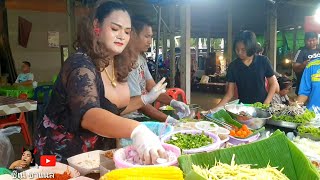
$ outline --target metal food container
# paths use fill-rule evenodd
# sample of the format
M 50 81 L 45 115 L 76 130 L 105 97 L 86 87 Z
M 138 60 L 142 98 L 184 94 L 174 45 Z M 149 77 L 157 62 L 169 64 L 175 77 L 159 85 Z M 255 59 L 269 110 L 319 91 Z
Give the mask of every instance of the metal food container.
M 267 124 L 276 126 L 290 129 L 296 129 L 300 124 L 301 123 L 296 123 L 284 121 L 277 121 L 270 119 L 268 120 L 267 120 L 266 124 L 267 122 Z
M 225 109 L 234 119 L 243 124 L 246 124 L 249 128 L 254 130 L 258 129 L 262 127 L 267 123 L 265 122 L 273 116 L 268 112 L 264 110 L 258 108 L 246 106 L 238 104 L 230 104 L 225 106 Z M 241 115 L 240 116 L 240 112 L 243 112 L 249 116 Z

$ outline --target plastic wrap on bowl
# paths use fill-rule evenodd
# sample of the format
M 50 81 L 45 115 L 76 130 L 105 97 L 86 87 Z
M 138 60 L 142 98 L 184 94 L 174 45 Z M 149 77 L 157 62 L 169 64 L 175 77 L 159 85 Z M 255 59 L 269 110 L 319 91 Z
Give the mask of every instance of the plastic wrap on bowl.
M 170 151 L 175 154 L 176 158 L 175 160 L 170 162 L 154 165 L 135 165 L 130 163 L 126 161 L 125 151 L 126 149 L 124 148 L 134 148 L 131 146 L 119 149 L 114 153 L 114 157 L 115 167 L 118 168 L 126 168 L 142 166 L 177 166 L 178 164 L 177 158 L 181 155 L 181 151 L 180 148 L 170 144 L 166 144 L 164 143 L 162 144 L 163 148 L 167 151 Z
M 221 143 L 221 141 L 218 135 L 209 132 L 205 132 L 198 130 L 183 130 L 179 131 L 176 131 L 165 136 L 160 140 L 165 143 L 166 142 L 170 140 L 172 136 L 178 133 L 189 134 L 199 134 L 203 133 L 213 139 L 214 141 L 212 144 L 198 148 L 192 149 L 182 149 L 182 152 L 185 154 L 191 154 L 203 152 L 210 152 L 215 150 L 219 148 Z
M 255 135 L 245 139 L 241 139 L 233 137 L 234 136 L 229 136 L 230 138 L 228 142 L 234 145 L 243 144 L 245 144 L 258 140 L 259 136 L 260 138 L 260 133 L 259 133 Z
M 69 165 L 79 171 L 81 175 L 85 175 L 94 172 L 96 173 L 99 172 L 100 156 L 101 150 L 94 150 L 96 151 L 92 151 L 73 156 L 67 159 Z

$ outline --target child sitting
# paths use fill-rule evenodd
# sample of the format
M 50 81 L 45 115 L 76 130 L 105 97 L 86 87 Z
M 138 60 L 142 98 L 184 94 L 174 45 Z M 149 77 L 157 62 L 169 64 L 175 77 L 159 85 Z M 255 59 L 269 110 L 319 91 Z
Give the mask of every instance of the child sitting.
M 289 93 L 292 86 L 292 82 L 289 78 L 285 77 L 279 77 L 278 80 L 278 84 L 279 82 L 280 89 L 279 93 L 275 93 L 273 98 L 271 104 L 283 104 L 290 105 L 290 101 L 288 96 L 287 94 Z
M 31 70 L 30 71 L 31 65 L 31 63 L 27 61 L 24 61 L 22 64 L 21 71 L 22 69 L 22 73 L 18 75 L 18 76 L 15 82 L 16 84 L 27 85 L 32 85 L 32 83 L 34 79 L 34 75 L 30 72 Z

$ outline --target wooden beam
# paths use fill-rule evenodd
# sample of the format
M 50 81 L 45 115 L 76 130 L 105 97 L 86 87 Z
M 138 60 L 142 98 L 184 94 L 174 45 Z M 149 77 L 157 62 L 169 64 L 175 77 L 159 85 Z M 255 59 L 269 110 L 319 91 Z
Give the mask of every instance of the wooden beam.
M 199 51 L 198 53 L 199 49 L 199 38 L 196 38 L 196 43 L 195 52 L 196 50 L 195 55 L 195 60 L 198 66 L 199 58 Z
M 229 3 L 228 10 L 227 27 L 227 52 L 226 63 L 229 64 L 231 63 L 232 59 L 232 51 L 233 53 L 232 45 L 233 42 L 232 38 L 233 40 L 232 33 L 233 35 L 232 29 L 233 31 L 233 26 L 232 9 L 232 1 L 230 0 L 227 2 Z
M 211 43 L 210 44 L 211 40 L 211 39 L 209 34 L 208 33 L 206 40 L 207 53 L 207 57 L 209 57 L 209 53 L 211 52 L 211 47 L 210 49 Z
M 181 63 L 180 76 L 181 88 L 185 91 L 186 95 L 187 103 L 192 103 L 190 102 L 191 92 L 191 54 L 190 50 L 191 20 L 191 8 L 190 3 L 185 3 L 180 6 L 180 10 L 181 32 L 182 30 L 181 39 Z
M 66 10 L 66 5 L 65 1 L 61 0 L 6 0 L 6 5 L 7 9 L 22 10 L 38 11 L 45 12 L 65 12 Z
M 274 71 L 276 71 L 277 62 L 276 58 L 277 40 L 277 10 L 275 6 L 273 5 L 268 5 L 268 22 L 267 26 L 268 42 L 269 47 L 268 56 L 271 62 L 272 68 L 273 66 Z
M 168 33 L 166 28 L 163 28 L 163 34 L 162 38 L 163 42 L 162 53 L 163 60 L 164 62 L 167 58 L 167 46 L 168 46 L 167 42 L 168 38 L 166 37 L 168 37 Z
M 175 87 L 175 77 L 176 73 L 175 58 L 175 15 L 176 7 L 174 3 L 173 5 L 171 5 L 169 10 L 170 14 L 169 21 L 169 27 L 171 32 L 170 33 L 170 85 L 171 87 Z
M 68 54 L 72 54 L 75 50 L 73 47 L 74 41 L 75 43 L 76 36 L 75 19 L 75 0 L 68 0 L 66 1 L 67 9 L 68 27 Z
M 160 41 L 161 25 L 161 6 L 158 6 L 158 15 L 157 13 L 158 17 L 157 15 L 158 20 L 157 25 L 157 29 L 156 44 L 156 54 L 155 58 L 156 66 L 156 74 L 155 81 L 157 82 L 162 79 L 158 79 L 158 75 L 159 71 L 158 65 L 159 61 L 158 62 L 159 58 L 159 49 Z

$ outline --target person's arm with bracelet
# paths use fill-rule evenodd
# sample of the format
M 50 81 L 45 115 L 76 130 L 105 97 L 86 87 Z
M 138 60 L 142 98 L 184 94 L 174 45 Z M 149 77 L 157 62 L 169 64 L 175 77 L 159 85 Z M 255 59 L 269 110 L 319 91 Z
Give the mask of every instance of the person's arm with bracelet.
M 264 104 L 270 104 L 274 96 L 274 95 L 279 88 L 279 85 L 275 76 L 274 74 L 273 76 L 272 76 L 268 78 L 267 78 L 269 85 L 268 95 L 267 96 L 264 102 Z
M 274 75 L 274 71 L 270 63 L 270 59 L 269 61 L 268 57 L 265 57 L 265 59 L 263 59 L 265 70 L 264 75 L 267 79 L 269 86 L 268 93 L 266 98 L 263 103 L 266 104 L 270 104 L 273 98 L 275 93 L 278 91 L 280 91 L 280 89 L 276 76 Z

